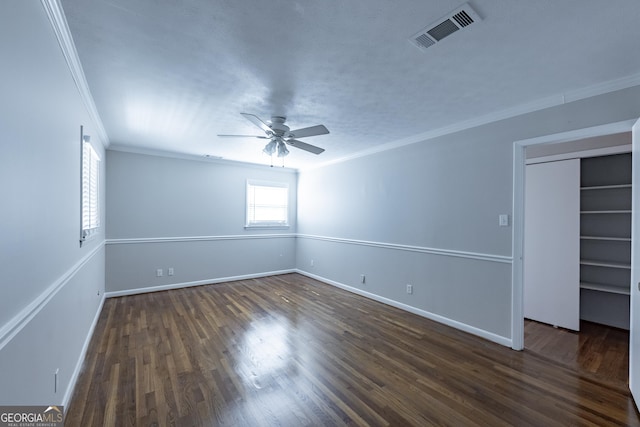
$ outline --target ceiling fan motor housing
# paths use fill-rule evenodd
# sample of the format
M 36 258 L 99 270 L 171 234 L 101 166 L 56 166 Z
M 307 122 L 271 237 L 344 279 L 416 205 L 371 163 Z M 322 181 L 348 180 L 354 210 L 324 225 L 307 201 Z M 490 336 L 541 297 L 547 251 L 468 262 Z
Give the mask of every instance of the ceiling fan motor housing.
M 282 136 L 286 133 L 291 129 L 283 123 L 286 121 L 286 117 L 278 116 L 272 116 L 271 119 L 270 127 L 276 136 Z

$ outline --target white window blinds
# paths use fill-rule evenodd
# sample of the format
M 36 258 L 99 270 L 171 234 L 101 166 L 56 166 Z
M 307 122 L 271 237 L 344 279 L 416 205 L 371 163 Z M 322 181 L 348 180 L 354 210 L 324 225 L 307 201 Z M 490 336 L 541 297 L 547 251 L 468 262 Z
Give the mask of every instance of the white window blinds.
M 263 182 L 247 181 L 247 218 L 246 227 L 275 226 L 288 226 L 288 188 L 287 184 L 279 183 L 269 183 Z
M 99 193 L 100 159 L 90 143 L 83 142 L 82 159 L 82 199 L 81 203 L 82 209 L 82 232 L 81 239 L 85 240 L 96 232 L 100 226 Z

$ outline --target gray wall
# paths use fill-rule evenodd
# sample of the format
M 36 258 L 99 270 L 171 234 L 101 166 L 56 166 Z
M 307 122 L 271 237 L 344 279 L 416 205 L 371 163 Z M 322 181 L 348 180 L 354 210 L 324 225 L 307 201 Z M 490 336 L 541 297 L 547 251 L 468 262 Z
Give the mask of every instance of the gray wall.
M 636 118 L 640 116 L 640 87 L 634 87 L 495 122 L 400 148 L 300 173 L 299 179 L 297 267 L 307 274 L 462 328 L 508 345 L 511 338 L 511 249 L 512 227 L 498 227 L 498 215 L 512 212 L 513 141 Z M 413 295 L 406 294 L 407 283 L 413 284 Z M 365 284 L 360 283 L 360 274 L 366 274 Z
M 104 234 L 100 233 L 81 248 L 79 244 L 80 228 L 80 126 L 84 125 L 98 152 L 104 160 L 104 151 L 73 80 L 44 8 L 40 2 L 4 2 L 0 16 L 0 49 L 3 65 L 0 71 L 0 179 L 2 185 L 2 208 L 0 212 L 0 313 L 0 404 L 66 404 L 82 362 L 83 354 L 104 294 Z M 58 369 L 58 391 L 54 394 L 54 373 Z M 104 176 L 100 194 L 104 195 Z
M 107 259 L 106 286 L 108 292 L 118 294 L 189 285 L 288 271 L 295 268 L 295 249 L 297 174 L 292 170 L 237 163 L 182 159 L 138 154 L 109 150 L 107 176 Z M 289 185 L 289 229 L 245 229 L 246 179 L 284 182 Z M 167 276 L 167 268 L 174 268 L 174 276 Z M 156 269 L 163 269 L 163 277 L 156 277 Z

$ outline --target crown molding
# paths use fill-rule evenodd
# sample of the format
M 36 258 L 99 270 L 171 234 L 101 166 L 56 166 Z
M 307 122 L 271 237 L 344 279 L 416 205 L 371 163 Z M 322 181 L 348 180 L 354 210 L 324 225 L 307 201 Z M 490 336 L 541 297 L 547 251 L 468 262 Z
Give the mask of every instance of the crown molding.
M 297 173 L 299 169 L 288 167 L 273 166 L 266 164 L 247 162 L 236 160 L 227 159 L 220 157 L 208 157 L 198 154 L 192 154 L 180 152 L 167 151 L 143 147 L 139 147 L 127 145 L 115 144 L 109 145 L 109 151 L 143 155 L 195 161 L 225 165 L 230 166 L 246 167 L 259 169 L 263 170 L 268 169 L 274 172 L 287 173 Z
M 640 85 L 640 73 L 613 80 L 539 99 L 532 102 L 505 109 L 436 129 L 384 144 L 343 157 L 306 168 L 300 168 L 301 172 L 319 168 L 382 152 L 417 143 L 491 123 L 565 104 L 629 88 Z
M 107 134 L 97 110 L 92 96 L 79 58 L 73 40 L 62 6 L 59 0 L 40 0 L 43 6 L 56 36 L 57 40 L 76 86 L 87 111 L 99 135 L 98 135 L 104 147 L 108 148 L 110 142 Z

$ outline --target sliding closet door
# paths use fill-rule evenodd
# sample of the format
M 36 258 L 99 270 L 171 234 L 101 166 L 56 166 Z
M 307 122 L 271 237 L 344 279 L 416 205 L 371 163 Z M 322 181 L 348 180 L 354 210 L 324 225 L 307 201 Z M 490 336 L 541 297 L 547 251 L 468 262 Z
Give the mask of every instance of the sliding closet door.
M 527 165 L 525 179 L 525 231 L 524 254 L 524 313 L 526 318 L 573 330 L 579 330 L 579 310 L 580 290 L 579 286 L 580 216 L 580 159 L 573 159 L 561 161 Z

